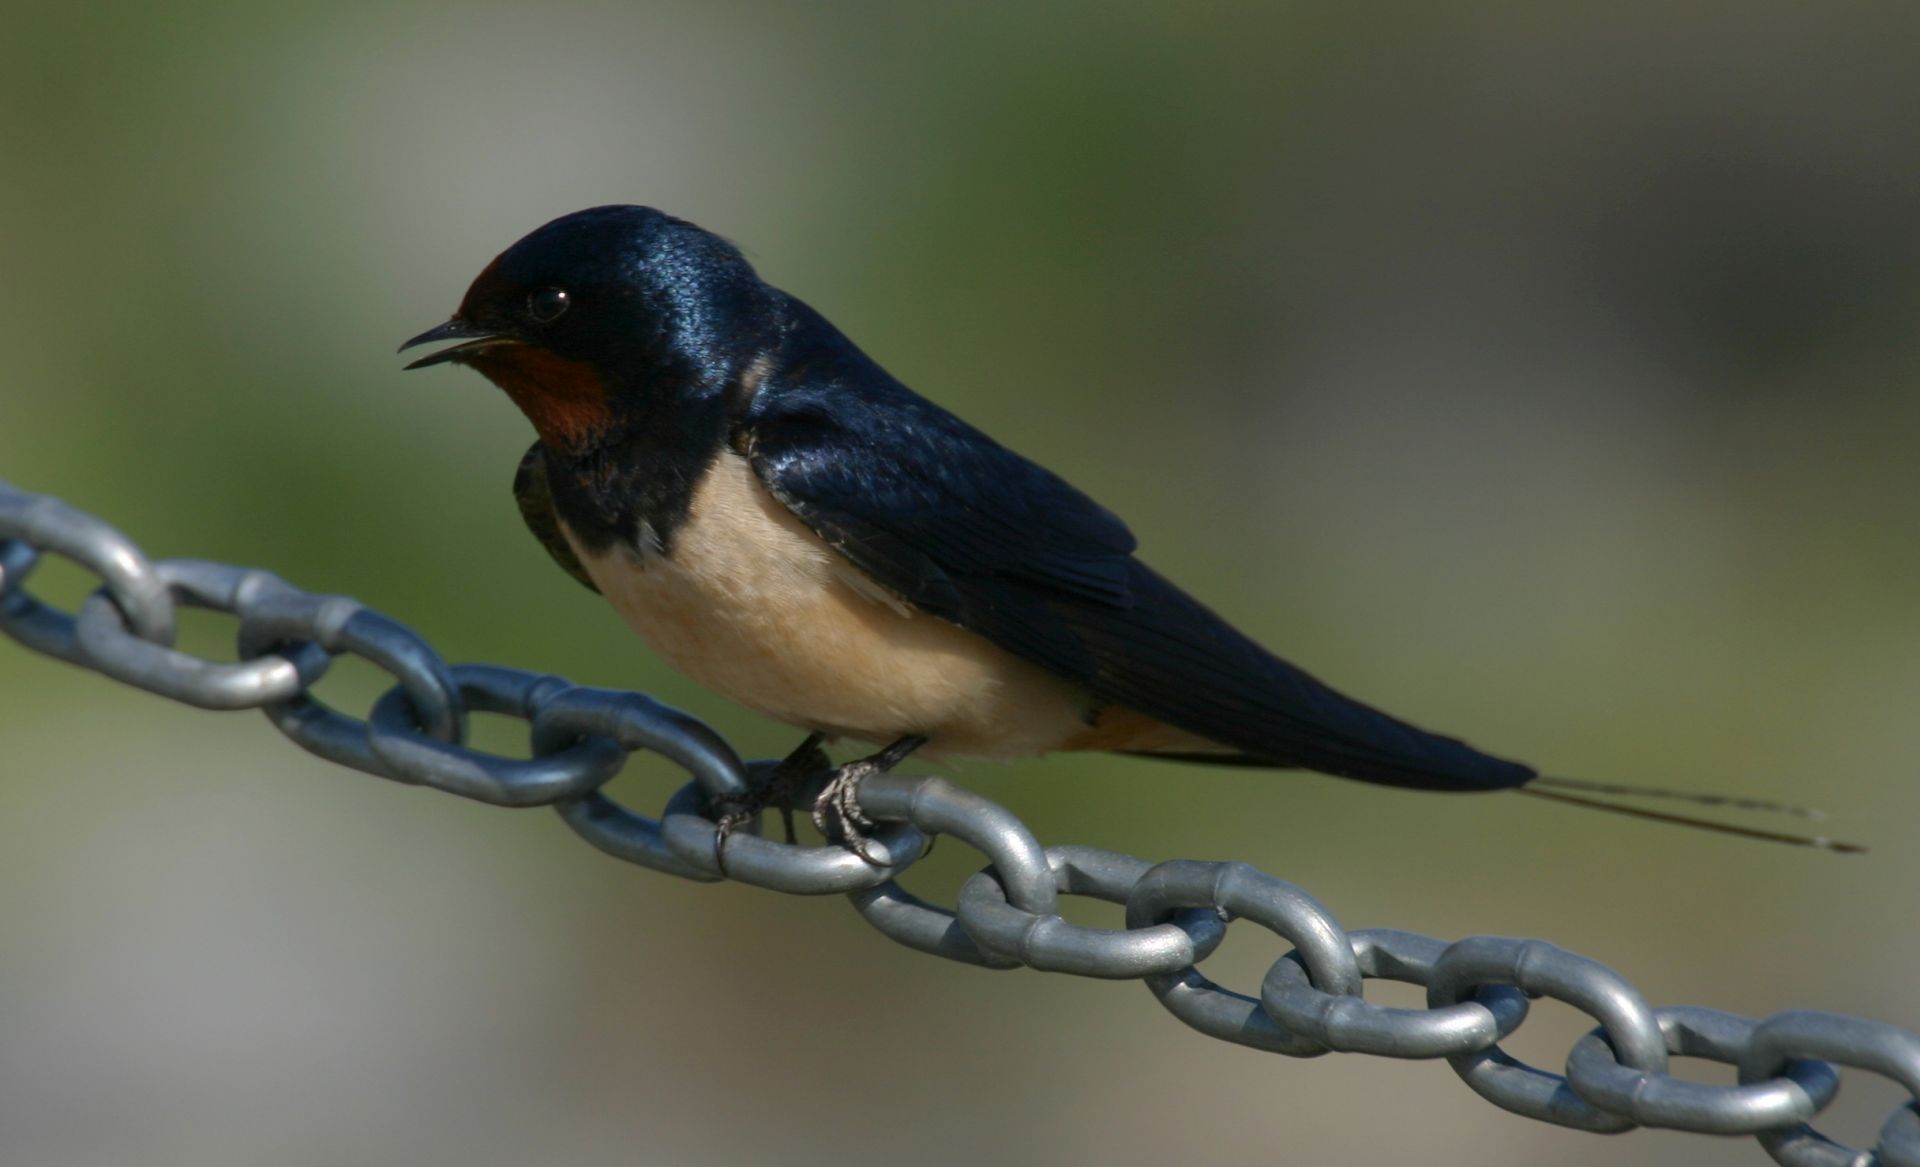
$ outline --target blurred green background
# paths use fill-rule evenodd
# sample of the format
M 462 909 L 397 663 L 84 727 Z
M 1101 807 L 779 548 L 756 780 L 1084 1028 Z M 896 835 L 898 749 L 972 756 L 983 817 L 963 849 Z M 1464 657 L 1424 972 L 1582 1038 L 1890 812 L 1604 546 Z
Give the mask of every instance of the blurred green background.
M 1915 445 L 1920 442 L 1920 9 L 1899 3 L 1295 5 L 596 3 L 109 6 L 6 0 L 0 23 L 0 476 L 106 515 L 153 552 L 252 563 L 400 616 L 454 659 L 498 661 L 655 693 L 712 721 L 750 754 L 782 753 L 795 738 L 668 674 L 520 530 L 507 485 L 530 431 L 504 398 L 471 373 L 400 374 L 395 344 L 445 316 L 487 258 L 545 219 L 598 202 L 654 203 L 738 240 L 768 278 L 821 308 L 905 381 L 1066 475 L 1132 521 L 1147 556 L 1286 656 L 1393 711 L 1568 775 L 1750 792 L 1817 803 L 1874 854 L 1853 860 L 1638 824 L 1518 798 L 1416 796 L 1319 779 L 1078 758 L 956 771 L 1053 841 L 1096 844 L 1150 857 L 1241 858 L 1312 889 L 1347 925 L 1543 936 L 1612 963 L 1658 1003 L 1834 1008 L 1916 1026 L 1920 613 Z M 938 1164 L 1085 1162 L 1758 1163 L 1753 1145 L 1646 1132 L 1611 1141 L 1528 1124 L 1478 1101 L 1442 1065 L 1266 1058 L 1191 1035 L 1134 986 L 952 967 L 890 945 L 839 903 L 680 883 L 599 857 L 544 812 L 504 813 L 334 770 L 286 745 L 260 718 L 184 710 L 0 645 L 0 1162 L 26 1164 L 828 1164 L 882 1154 Z M 1510 1048 L 1556 1068 L 1583 1019 L 1546 1004 Z M 1285 944 L 1240 930 L 1207 969 L 1246 990 Z M 1834 1133 L 1865 1141 L 1896 1094 L 1868 1080 L 1836 1105 Z M 949 900 L 970 854 L 950 842 L 912 885 Z M 663 768 L 637 764 L 616 793 L 650 811 L 669 789 Z M 379 678 L 343 667 L 322 692 L 361 710 Z M 72 604 L 81 576 L 49 568 L 35 584 Z M 231 628 L 207 618 L 188 640 L 218 652 Z

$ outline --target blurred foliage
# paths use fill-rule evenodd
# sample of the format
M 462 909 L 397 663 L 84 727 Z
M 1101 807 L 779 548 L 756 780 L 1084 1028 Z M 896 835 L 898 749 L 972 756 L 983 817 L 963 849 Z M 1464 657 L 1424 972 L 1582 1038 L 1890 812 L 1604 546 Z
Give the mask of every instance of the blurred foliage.
M 793 738 L 665 672 L 520 531 L 506 489 L 529 432 L 502 397 L 467 373 L 400 374 L 392 346 L 445 314 L 486 259 L 545 218 L 604 201 L 650 202 L 738 239 L 768 278 L 820 307 L 907 382 L 1068 476 L 1131 520 L 1150 559 L 1287 656 L 1394 711 L 1566 774 L 1746 791 L 1819 802 L 1878 853 L 1853 864 L 1498 799 L 1416 797 L 1294 775 L 1218 774 L 1096 757 L 960 770 L 1054 841 L 1253 862 L 1310 887 L 1350 924 L 1543 934 L 1612 962 L 1659 997 L 1761 1012 L 1804 1003 L 1915 1021 L 1906 917 L 1920 618 L 1913 451 L 1920 438 L 1920 78 L 1910 64 L 1920 13 L 1903 4 L 1000 5 L 839 3 L 96 5 L 9 0 L 0 23 L 0 476 L 108 515 L 154 552 L 252 563 L 399 615 L 448 652 L 652 691 L 713 721 L 752 753 L 782 753 Z M 912 1107 L 931 1162 L 1094 1155 L 1240 1162 L 1250 1150 L 1480 1162 L 1753 1161 L 1751 1147 L 1667 1139 L 1639 1148 L 1530 1128 L 1471 1099 L 1441 1068 L 1272 1064 L 1189 1038 L 1133 988 L 975 976 L 885 947 L 839 906 L 673 885 L 597 860 L 552 824 L 407 794 L 305 761 L 254 718 L 200 719 L 0 646 L 8 740 L 0 779 L 12 948 L 0 1025 L 0 1151 L 9 1162 L 631 1162 L 643 1136 L 668 1163 L 836 1159 L 854 1096 L 865 1120 Z M 915 886 L 937 895 L 966 869 L 947 853 Z M 1405 1129 L 1360 1119 L 1383 1097 L 1405 1098 Z M 378 688 L 363 674 L 329 682 L 343 706 Z M 1249 979 L 1273 952 L 1220 958 Z M 623 781 L 624 796 L 652 805 L 659 782 Z M 1206 1115 L 1207 1150 L 1171 1114 Z

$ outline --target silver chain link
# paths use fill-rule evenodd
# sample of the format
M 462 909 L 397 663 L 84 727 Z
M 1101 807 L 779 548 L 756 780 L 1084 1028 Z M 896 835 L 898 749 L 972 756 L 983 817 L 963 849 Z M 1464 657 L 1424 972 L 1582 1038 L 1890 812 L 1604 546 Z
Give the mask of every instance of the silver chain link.
M 940 778 L 885 775 L 863 783 L 860 807 L 882 825 L 869 850 L 878 867 L 840 847 L 776 843 L 749 826 L 719 843 L 711 807 L 749 791 L 755 771 L 710 727 L 641 693 L 576 686 L 562 678 L 489 664 L 450 665 L 410 629 L 347 598 L 309 594 L 264 571 L 193 560 L 150 560 L 117 529 L 58 500 L 0 485 L 0 631 L 26 647 L 180 702 L 215 710 L 260 709 L 285 736 L 316 756 L 381 777 L 506 807 L 552 806 L 577 834 L 608 855 L 689 880 L 732 880 L 791 894 L 845 894 L 868 923 L 908 948 L 991 968 L 1026 968 L 1108 979 L 1139 979 L 1179 1020 L 1209 1036 L 1297 1058 L 1340 1052 L 1445 1060 L 1472 1089 L 1502 1109 L 1553 1124 L 1607 1134 L 1642 1126 L 1722 1135 L 1751 1133 L 1778 1164 L 1920 1166 L 1920 1036 L 1887 1024 L 1829 1012 L 1787 1011 L 1759 1021 L 1697 1006 L 1652 1008 L 1629 982 L 1601 963 L 1537 940 L 1474 936 L 1455 942 L 1383 928 L 1348 932 L 1306 891 L 1240 863 L 1149 861 L 1085 846 L 1045 847 L 1006 809 Z M 1911 1096 L 1888 1117 L 1870 1154 L 1832 1141 L 1808 1124 L 1836 1097 L 1838 1064 L 1890 1078 Z M 1600 1023 L 1573 1046 L 1563 1076 L 1517 1061 L 1498 1045 L 1525 1021 L 1533 997 L 1565 1001 Z M 1256 998 L 1218 986 L 1196 970 L 1238 918 L 1276 932 L 1295 946 L 1268 971 Z M 964 884 L 951 910 L 921 901 L 896 882 L 940 834 L 982 851 L 990 864 Z M 632 752 L 659 753 L 692 777 L 650 820 L 601 793 Z M 362 720 L 329 708 L 308 692 L 343 653 L 370 660 L 397 680 Z M 205 661 L 171 647 L 179 604 L 236 616 L 239 663 Z M 100 588 L 71 614 L 35 598 L 25 581 L 45 555 L 66 557 L 102 580 Z M 465 745 L 468 710 L 519 717 L 531 725 L 531 759 L 500 756 Z M 1125 929 L 1070 925 L 1057 912 L 1058 896 L 1083 895 L 1125 906 Z M 1425 987 L 1427 1009 L 1383 1008 L 1362 999 L 1364 980 L 1387 979 Z M 1739 1085 L 1718 1087 L 1668 1075 L 1670 1056 L 1699 1057 L 1737 1067 Z

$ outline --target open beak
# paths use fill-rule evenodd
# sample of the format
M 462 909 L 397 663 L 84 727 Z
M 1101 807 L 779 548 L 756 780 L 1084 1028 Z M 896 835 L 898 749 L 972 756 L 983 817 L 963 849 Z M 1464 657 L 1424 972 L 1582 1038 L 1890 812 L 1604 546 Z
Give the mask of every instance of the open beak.
M 513 338 L 489 332 L 456 317 L 403 342 L 398 351 L 447 340 L 464 340 L 468 343 L 458 344 L 417 359 L 404 366 L 407 371 L 451 361 L 459 361 L 471 354 L 494 345 L 520 343 Z

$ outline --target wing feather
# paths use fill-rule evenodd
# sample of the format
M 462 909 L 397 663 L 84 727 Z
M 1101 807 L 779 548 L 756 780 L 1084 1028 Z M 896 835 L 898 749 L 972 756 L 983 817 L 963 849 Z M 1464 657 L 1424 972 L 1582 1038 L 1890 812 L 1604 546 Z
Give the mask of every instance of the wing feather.
M 1519 785 L 1536 775 L 1531 768 L 1484 754 L 1455 739 L 1426 732 L 1342 695 L 1262 648 L 1134 557 L 1135 539 L 1118 518 L 1070 485 L 901 386 L 834 333 L 791 362 L 803 376 L 762 385 L 737 422 L 736 438 L 769 491 L 853 563 L 918 608 L 984 636 L 1006 650 L 1084 686 L 1098 699 L 1145 714 L 1228 748 L 1218 761 L 1301 767 L 1391 785 L 1444 789 L 1488 789 Z
M 597 593 L 598 589 L 562 533 L 555 510 L 546 470 L 544 446 L 535 441 L 520 461 L 513 483 L 513 492 L 523 521 L 554 562 L 582 585 Z

